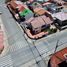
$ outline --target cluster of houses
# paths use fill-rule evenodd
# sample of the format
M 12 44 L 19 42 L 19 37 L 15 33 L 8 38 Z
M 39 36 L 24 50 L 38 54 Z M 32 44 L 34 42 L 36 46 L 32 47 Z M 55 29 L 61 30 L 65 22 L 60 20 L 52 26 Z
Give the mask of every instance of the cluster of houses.
M 66 29 L 67 25 L 67 1 L 63 0 L 28 0 L 24 2 L 21 0 L 13 0 L 9 1 L 6 3 L 9 10 L 12 14 L 15 19 L 17 20 L 21 27 L 23 27 L 23 28 L 25 32 L 28 36 L 29 37 L 33 39 L 37 39 L 48 35 L 54 33 L 55 33 L 59 30 L 60 31 L 64 29 Z

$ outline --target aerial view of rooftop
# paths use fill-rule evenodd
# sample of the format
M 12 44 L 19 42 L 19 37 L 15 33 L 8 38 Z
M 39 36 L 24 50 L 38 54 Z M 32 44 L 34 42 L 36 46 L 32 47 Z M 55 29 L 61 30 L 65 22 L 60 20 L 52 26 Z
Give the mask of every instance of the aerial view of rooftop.
M 67 0 L 0 0 L 0 67 L 67 67 Z

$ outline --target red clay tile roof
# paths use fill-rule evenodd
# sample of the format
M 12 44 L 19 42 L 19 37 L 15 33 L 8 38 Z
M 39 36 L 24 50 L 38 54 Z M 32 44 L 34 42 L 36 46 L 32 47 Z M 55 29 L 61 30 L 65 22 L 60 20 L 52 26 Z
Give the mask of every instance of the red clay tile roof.
M 38 28 L 44 26 L 42 25 L 47 25 L 53 23 L 53 22 L 50 18 L 45 16 L 45 15 L 37 17 L 33 18 L 35 17 L 30 18 L 27 22 L 26 20 L 27 23 L 31 23 L 32 27 L 34 28 Z
M 10 4 L 13 8 L 13 9 L 17 9 L 15 8 L 19 5 L 14 2 L 16 1 L 11 1 Z
M 51 58 L 51 67 L 57 67 L 57 65 L 65 60 L 64 55 L 65 54 L 67 54 L 67 46 L 66 48 L 54 54 Z
M 25 9 L 24 4 L 20 1 L 11 1 L 10 4 L 13 8 L 14 9 L 18 8 L 19 11 L 23 11 Z
M 32 27 L 34 28 L 38 28 L 44 25 L 45 25 L 45 23 L 41 17 L 36 17 L 31 23 Z
M 21 11 L 25 10 L 25 7 L 22 5 L 18 5 L 17 7 L 19 11 Z

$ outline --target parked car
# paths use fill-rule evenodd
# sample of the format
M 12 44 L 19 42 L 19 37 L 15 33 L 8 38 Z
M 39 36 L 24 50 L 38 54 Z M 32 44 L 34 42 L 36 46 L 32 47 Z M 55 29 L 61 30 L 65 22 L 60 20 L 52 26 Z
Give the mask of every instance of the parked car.
M 48 67 L 67 67 L 67 47 L 59 51 L 54 54 L 53 54 L 48 63 Z
M 25 17 L 30 14 L 31 14 L 32 17 L 33 13 L 30 9 L 29 10 L 27 6 L 20 1 L 11 1 L 7 3 L 7 6 L 12 14 L 16 20 L 22 20 L 22 21 L 26 19 Z

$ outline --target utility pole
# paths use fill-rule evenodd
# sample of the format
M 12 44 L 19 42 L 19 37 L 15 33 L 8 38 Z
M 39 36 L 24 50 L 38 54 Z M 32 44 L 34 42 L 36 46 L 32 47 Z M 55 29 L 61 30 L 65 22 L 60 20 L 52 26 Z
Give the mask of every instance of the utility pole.
M 55 53 L 58 47 L 59 40 L 57 40 L 56 46 L 54 52 Z

